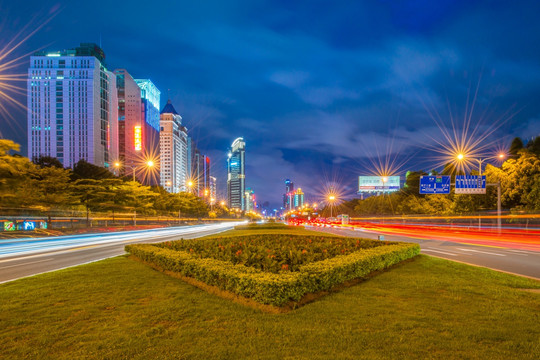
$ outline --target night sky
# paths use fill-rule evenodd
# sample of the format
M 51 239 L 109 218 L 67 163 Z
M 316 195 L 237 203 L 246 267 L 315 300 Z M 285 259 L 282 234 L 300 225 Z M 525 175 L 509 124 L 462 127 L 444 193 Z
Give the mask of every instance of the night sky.
M 284 179 L 289 178 L 305 191 L 308 200 L 317 200 L 332 181 L 348 196 L 354 195 L 358 175 L 375 175 L 376 165 L 393 164 L 392 169 L 402 176 L 408 170 L 428 170 L 441 165 L 436 152 L 428 148 L 444 141 L 442 125 L 460 134 L 470 115 L 469 134 L 476 130 L 475 137 L 490 133 L 481 143 L 486 153 L 509 145 L 515 135 L 527 139 L 540 134 L 540 1 L 452 1 L 448 0 L 386 1 L 234 1 L 21 1 L 0 1 L 0 47 L 4 46 L 21 30 L 25 35 L 54 15 L 50 21 L 10 56 L 17 57 L 39 49 L 58 50 L 76 47 L 82 42 L 102 43 L 108 69 L 125 68 L 136 78 L 150 78 L 162 92 L 161 106 L 170 98 L 202 152 L 211 157 L 220 192 L 225 193 L 227 149 L 236 137 L 243 136 L 246 141 L 246 184 L 255 190 L 259 201 L 269 201 L 273 207 L 279 207 L 284 189 Z M 26 113 L 13 108 L 14 121 L 1 119 L 0 130 L 4 136 L 22 144 L 26 154 Z M 22 74 L 27 71 L 28 61 L 26 57 L 15 70 Z

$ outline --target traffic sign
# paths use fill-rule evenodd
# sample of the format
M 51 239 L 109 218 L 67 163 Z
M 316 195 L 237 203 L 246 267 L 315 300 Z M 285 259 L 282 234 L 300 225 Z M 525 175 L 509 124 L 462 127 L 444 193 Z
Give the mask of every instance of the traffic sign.
M 450 176 L 443 175 L 441 176 L 420 176 L 420 194 L 450 194 L 450 183 L 451 181 Z
M 470 175 L 457 175 L 455 185 L 455 194 L 486 194 L 486 176 Z

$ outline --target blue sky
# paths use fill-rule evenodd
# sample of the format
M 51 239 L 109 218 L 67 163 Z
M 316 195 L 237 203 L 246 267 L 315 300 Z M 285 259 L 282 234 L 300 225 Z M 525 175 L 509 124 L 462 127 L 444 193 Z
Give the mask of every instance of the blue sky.
M 514 135 L 526 138 L 540 135 L 540 42 L 540 3 L 536 1 L 323 1 L 92 1 L 33 1 L 17 2 L 0 0 L 2 45 L 26 24 L 41 24 L 53 13 L 55 17 L 16 51 L 20 55 L 42 48 L 57 50 L 75 47 L 81 42 L 101 42 L 109 68 L 125 68 L 136 78 L 150 78 L 162 92 L 162 106 L 170 98 L 202 150 L 212 158 L 220 189 L 225 190 L 226 150 L 237 136 L 242 136 L 246 139 L 247 185 L 254 189 L 260 200 L 279 206 L 285 178 L 289 178 L 304 189 L 310 199 L 316 200 L 328 181 L 337 181 L 346 194 L 353 195 L 358 176 L 374 173 L 374 164 L 389 162 L 402 165 L 397 172 L 403 175 L 406 170 L 428 170 L 439 164 L 433 153 L 425 147 L 444 141 L 440 125 L 450 126 L 452 118 L 459 132 L 466 116 L 472 108 L 471 125 L 480 134 L 497 129 L 483 141 L 487 151 L 510 143 Z M 3 120 L 0 129 L 4 136 L 26 145 L 25 113 L 14 110 L 16 122 Z M 19 72 L 26 72 L 27 61 L 21 64 Z

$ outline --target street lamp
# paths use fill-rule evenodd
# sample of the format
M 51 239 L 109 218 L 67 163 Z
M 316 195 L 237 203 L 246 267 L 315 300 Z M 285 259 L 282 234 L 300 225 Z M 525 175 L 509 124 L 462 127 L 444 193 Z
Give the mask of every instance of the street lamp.
M 331 217 L 332 219 L 333 211 L 333 202 L 335 201 L 335 197 L 334 195 L 330 195 L 328 198 L 330 202 L 331 214 L 330 218 Z
M 382 177 L 383 187 L 383 195 L 385 194 L 385 190 L 386 184 L 388 181 L 388 177 L 384 176 Z
M 497 226 L 499 234 L 501 231 L 501 184 L 499 180 L 497 183 L 490 184 L 486 183 L 486 186 L 497 186 Z M 485 158 L 475 158 L 478 162 L 479 168 L 479 177 L 483 176 L 482 175 L 482 164 L 485 160 L 490 159 L 497 158 L 502 160 L 507 156 L 503 153 L 499 153 L 497 156 Z M 457 159 L 461 161 L 466 157 L 461 153 L 457 155 Z M 481 178 L 478 182 L 478 187 L 481 187 Z M 479 216 L 479 228 L 481 219 Z
M 189 191 L 189 193 L 192 193 L 192 188 L 194 184 L 193 185 L 193 181 L 189 180 L 187 184 Z
M 139 166 L 135 165 L 123 165 L 126 167 L 130 168 L 132 171 L 133 181 L 135 181 L 135 177 L 136 171 L 137 168 L 145 166 L 145 165 L 149 168 L 153 167 L 154 165 L 154 161 L 150 160 L 144 164 Z M 116 162 L 115 161 L 114 166 L 119 169 L 121 167 L 121 163 L 120 162 Z

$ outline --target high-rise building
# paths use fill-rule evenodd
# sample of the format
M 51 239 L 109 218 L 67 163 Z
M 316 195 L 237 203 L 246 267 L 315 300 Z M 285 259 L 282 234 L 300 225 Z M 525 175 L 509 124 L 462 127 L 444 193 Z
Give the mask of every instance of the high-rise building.
M 286 179 L 285 181 L 285 185 L 286 189 L 285 193 L 283 196 L 283 208 L 286 209 L 290 210 L 292 201 L 291 200 L 291 195 L 294 191 L 294 184 L 290 179 Z
M 245 211 L 245 143 L 243 137 L 238 137 L 232 144 L 231 150 L 228 154 L 228 177 L 227 182 L 228 204 L 229 208 L 234 209 L 239 209 Z
M 210 195 L 211 199 L 214 199 L 214 201 L 217 201 L 217 181 L 216 177 L 210 176 Z
M 175 193 L 187 191 L 187 186 L 188 170 L 187 165 L 188 161 L 187 142 L 187 129 L 182 124 L 182 118 L 174 108 L 170 100 L 168 100 L 160 115 L 160 178 L 161 186 L 165 188 L 168 192 L 173 192 Z
M 105 67 L 105 55 L 102 49 L 95 44 L 83 43 L 78 47 L 73 49 L 53 52 L 39 52 L 30 57 L 27 85 L 28 156 L 32 158 L 44 155 L 57 158 L 66 167 L 73 167 L 79 160 L 83 159 L 98 166 L 107 167 L 118 158 L 118 117 L 116 76 Z
M 146 145 L 143 141 L 142 137 L 143 121 L 141 90 L 131 75 L 125 69 L 117 69 L 113 71 L 116 76 L 118 99 L 118 126 L 119 160 L 124 166 L 125 175 L 131 175 L 130 171 L 134 171 L 136 165 L 144 160 L 142 154 L 147 153 Z M 143 179 L 143 172 L 135 173 L 141 182 Z
M 251 188 L 247 187 L 245 191 L 245 211 L 247 212 L 251 211 L 255 211 L 255 195 L 254 191 Z
M 150 79 L 135 79 L 135 81 L 141 90 L 142 112 L 143 121 L 142 122 L 141 135 L 144 151 L 147 151 L 141 155 L 146 159 L 156 161 L 159 157 L 159 153 L 160 141 L 159 137 L 160 125 L 160 92 Z M 157 185 L 159 182 L 159 176 L 155 175 L 148 179 L 148 182 L 153 185 Z M 158 171 L 153 174 L 159 173 Z
M 206 154 L 201 156 L 202 161 L 199 163 L 201 167 L 200 175 L 199 180 L 199 187 L 201 190 L 200 196 L 207 198 L 208 202 L 211 196 L 210 173 L 211 162 L 210 159 Z
M 295 192 L 294 190 L 293 203 L 293 207 L 297 209 L 297 208 L 301 208 L 304 204 L 304 194 L 301 189 L 302 188 L 298 188 Z

